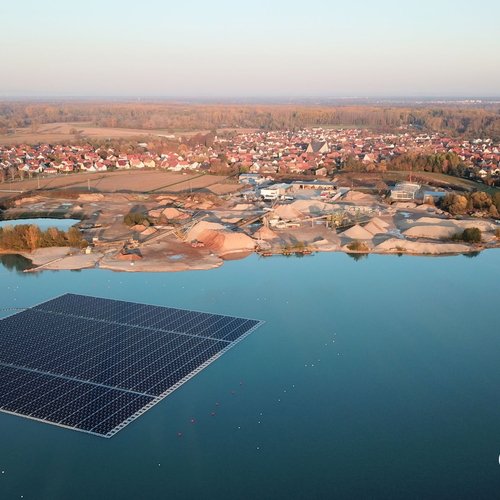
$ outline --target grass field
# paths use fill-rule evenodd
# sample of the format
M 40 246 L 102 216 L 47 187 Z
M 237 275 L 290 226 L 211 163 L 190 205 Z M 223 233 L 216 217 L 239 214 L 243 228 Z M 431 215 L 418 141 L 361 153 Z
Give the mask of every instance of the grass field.
M 4 145 L 25 143 L 27 144 L 64 142 L 75 140 L 74 130 L 78 130 L 78 135 L 87 137 L 104 139 L 109 138 L 118 138 L 137 137 L 150 135 L 161 136 L 169 136 L 173 134 L 167 130 L 154 130 L 111 128 L 98 127 L 86 122 L 77 122 L 75 123 L 54 123 L 41 125 L 35 130 L 32 128 L 20 128 L 13 134 L 0 135 L 0 144 Z
M 452 176 L 440 173 L 426 172 L 412 172 L 411 178 L 414 182 L 427 184 L 439 187 L 448 187 L 451 189 L 456 189 L 468 191 L 485 191 L 491 194 L 500 190 L 498 187 L 490 187 L 485 184 L 462 178 Z M 345 171 L 338 174 L 340 183 L 350 184 L 354 188 L 364 186 L 375 186 L 378 181 L 390 184 L 401 181 L 410 181 L 410 172 L 406 171 L 394 171 L 366 173 Z
M 174 193 L 190 191 L 209 190 L 213 189 L 218 192 L 231 192 L 238 188 L 237 184 L 227 182 L 227 177 L 223 176 L 200 174 L 194 174 L 186 175 L 177 173 L 158 171 L 131 170 L 122 171 L 95 173 L 84 173 L 61 175 L 29 180 L 17 181 L 12 183 L 8 182 L 0 184 L 0 190 L 32 191 L 37 189 L 44 190 L 55 190 L 64 189 L 87 190 L 94 192 L 125 192 L 146 193 L 165 192 Z
M 17 128 L 14 134 L 6 134 L 0 135 L 0 145 L 51 143 L 65 142 L 66 143 L 77 140 L 78 137 L 84 137 L 98 139 L 137 138 L 149 136 L 168 137 L 187 137 L 199 134 L 205 134 L 211 132 L 208 130 L 196 130 L 188 131 L 178 130 L 174 131 L 163 129 L 148 130 L 144 129 L 109 128 L 96 126 L 89 122 L 76 122 L 72 123 L 54 123 L 42 125 L 35 129 L 31 128 Z M 245 129 L 223 128 L 218 130 L 219 134 L 232 132 L 247 133 L 255 131 L 257 129 Z M 77 136 L 72 132 L 78 131 Z

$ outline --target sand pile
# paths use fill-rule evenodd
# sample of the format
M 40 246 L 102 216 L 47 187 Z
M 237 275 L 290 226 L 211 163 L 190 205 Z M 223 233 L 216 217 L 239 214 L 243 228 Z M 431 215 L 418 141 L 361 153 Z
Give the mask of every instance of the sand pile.
M 395 202 L 397 203 L 393 203 L 392 206 L 393 208 L 404 209 L 413 209 L 417 207 L 417 204 L 413 202 Z
M 157 231 L 154 227 L 150 226 L 140 233 L 143 236 L 148 236 L 157 232 Z
M 87 202 L 92 202 L 101 201 L 104 199 L 104 195 L 96 193 L 92 194 L 80 194 L 78 197 L 78 201 Z
M 383 229 L 386 230 L 390 227 L 391 224 L 378 217 L 374 217 L 371 221 L 372 222 L 378 227 Z
M 167 204 L 168 203 L 172 203 L 176 201 L 177 201 L 178 198 L 176 196 L 170 195 L 161 195 L 156 197 L 156 200 L 159 202 Z
M 473 220 L 442 219 L 438 218 L 426 217 L 421 217 L 416 221 L 418 225 L 424 224 L 428 224 L 437 225 L 448 227 L 453 227 L 456 232 L 462 231 L 467 228 L 475 227 L 479 228 L 482 232 L 495 231 L 497 225 L 489 221 L 477 219 Z
M 332 206 L 326 203 L 320 201 L 308 200 L 298 200 L 293 202 L 290 206 L 296 210 L 304 214 L 313 215 L 318 215 L 322 214 L 326 212 L 331 212 Z
M 225 217 L 220 219 L 223 222 L 229 224 L 236 224 L 242 221 L 243 219 L 240 217 Z
M 303 218 L 304 216 L 303 214 L 291 205 L 279 205 L 274 209 L 273 213 L 277 215 L 284 220 L 291 221 Z
M 209 210 L 213 208 L 215 204 L 210 201 L 204 201 L 202 202 L 197 204 L 197 208 L 200 210 Z
M 342 236 L 347 237 L 351 239 L 358 240 L 372 240 L 373 234 L 364 228 L 359 225 L 355 225 L 349 229 L 339 234 Z
M 201 221 L 191 228 L 187 235 L 187 241 L 192 241 L 196 240 L 201 241 L 199 238 L 199 235 L 206 230 L 220 231 L 224 231 L 227 229 L 222 224 L 204 221 Z
M 254 238 L 262 240 L 268 240 L 279 239 L 279 236 L 271 229 L 267 227 L 263 226 L 253 234 Z
M 220 224 L 201 221 L 188 232 L 187 241 L 192 241 L 196 240 L 202 242 L 207 247 L 217 254 L 222 255 L 234 253 L 254 251 L 255 247 L 255 242 L 252 238 L 245 234 L 228 231 L 225 227 Z
M 173 207 L 169 207 L 164 209 L 160 214 L 168 220 L 183 219 L 190 217 L 186 214 Z
M 436 240 L 446 239 L 450 238 L 459 232 L 459 229 L 453 225 L 441 225 L 434 224 L 430 225 L 416 225 L 403 232 L 405 236 L 413 238 L 417 238 L 438 239 Z
M 388 226 L 384 223 L 384 225 L 377 223 L 377 221 L 373 220 L 367 224 L 362 228 L 364 229 L 373 235 L 379 234 L 382 233 L 386 233 L 387 229 Z
M 402 251 L 413 254 L 428 254 L 433 255 L 446 254 L 463 253 L 470 252 L 471 248 L 466 245 L 457 243 L 431 243 L 415 242 L 394 238 L 385 241 L 376 246 L 375 251 L 384 252 L 400 252 Z
M 20 199 L 14 201 L 16 202 L 14 202 L 16 206 L 20 206 L 24 204 L 28 204 L 35 203 L 40 201 L 40 197 L 36 196 L 32 197 L 27 197 Z
M 462 230 L 468 228 L 476 227 L 483 231 L 495 231 L 498 226 L 491 222 L 484 220 L 454 220 L 453 222 L 456 226 Z
M 342 199 L 342 201 L 348 202 L 365 203 L 375 203 L 376 201 L 375 197 L 371 195 L 359 192 L 360 191 L 354 191 L 350 190 L 352 191 L 347 192 Z
M 148 215 L 154 218 L 160 218 L 162 214 L 163 209 L 153 209 L 149 211 L 148 210 Z
M 318 251 L 327 252 L 336 251 L 340 249 L 340 245 L 337 243 L 324 239 L 320 239 L 322 240 L 315 241 L 310 244 L 311 247 Z
M 436 212 L 440 210 L 433 205 L 424 203 L 416 207 L 416 211 L 417 210 L 425 212 Z
M 417 220 L 418 225 L 419 224 L 440 224 L 453 222 L 445 219 L 438 218 L 434 217 L 422 217 Z
M 255 208 L 254 205 L 250 204 L 246 204 L 240 203 L 236 205 L 235 205 L 232 210 L 239 211 L 243 211 L 252 210 Z
M 116 259 L 124 261 L 135 261 L 143 259 L 141 254 L 137 252 L 125 253 L 120 252 L 120 253 L 116 255 Z

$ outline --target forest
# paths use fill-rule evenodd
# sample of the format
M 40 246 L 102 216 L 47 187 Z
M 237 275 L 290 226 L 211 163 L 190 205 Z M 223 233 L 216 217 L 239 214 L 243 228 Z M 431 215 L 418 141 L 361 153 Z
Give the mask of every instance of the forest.
M 463 136 L 467 138 L 488 137 L 494 140 L 500 140 L 500 105 L 492 104 L 477 106 L 446 104 L 439 107 L 432 105 L 410 107 L 382 105 L 291 105 L 187 104 L 168 102 L 62 102 L 0 102 L 0 134 L 6 134 L 18 128 L 31 127 L 34 132 L 40 124 L 86 122 L 101 127 L 113 127 L 152 130 L 160 129 L 172 132 L 233 128 L 237 129 L 254 128 L 264 130 L 296 130 L 306 127 L 345 127 L 368 128 L 378 131 L 393 131 L 400 127 L 411 126 L 423 131 L 444 133 L 454 136 Z

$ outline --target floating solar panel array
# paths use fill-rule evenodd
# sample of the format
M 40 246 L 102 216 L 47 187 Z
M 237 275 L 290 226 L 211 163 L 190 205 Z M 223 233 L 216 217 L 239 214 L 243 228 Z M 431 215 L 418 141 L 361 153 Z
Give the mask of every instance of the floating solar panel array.
M 111 437 L 200 371 L 257 328 L 262 322 L 255 320 L 71 294 L 67 294 L 0 320 L 0 411 L 6 412 L 105 437 Z

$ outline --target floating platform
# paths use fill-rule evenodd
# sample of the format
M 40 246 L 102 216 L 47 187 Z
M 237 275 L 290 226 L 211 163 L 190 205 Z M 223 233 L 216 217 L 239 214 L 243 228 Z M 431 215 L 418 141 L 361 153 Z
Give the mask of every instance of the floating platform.
M 103 437 L 110 438 L 198 373 L 261 325 L 261 321 L 257 320 L 71 294 L 67 294 L 0 320 L 0 411 Z

